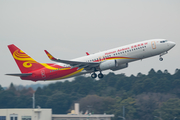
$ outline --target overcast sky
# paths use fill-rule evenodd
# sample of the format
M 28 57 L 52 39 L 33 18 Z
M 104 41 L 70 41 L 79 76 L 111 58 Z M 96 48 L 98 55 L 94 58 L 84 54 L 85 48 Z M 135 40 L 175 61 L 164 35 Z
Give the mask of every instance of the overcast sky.
M 164 71 L 166 69 L 172 74 L 174 74 L 175 69 L 180 67 L 180 1 L 178 0 L 99 0 L 23 0 L 0 0 L 0 54 L 1 58 L 0 77 L 0 84 L 4 87 L 9 86 L 11 82 L 17 85 L 24 85 L 35 84 L 34 82 L 28 81 L 24 81 L 17 77 L 7 76 L 3 74 L 10 73 L 19 73 L 20 71 L 17 66 L 6 45 L 8 45 L 13 43 L 33 58 L 39 62 L 46 63 L 51 63 L 44 52 L 44 49 L 46 49 L 55 56 L 62 59 L 72 59 L 78 57 L 84 56 L 86 51 L 93 53 L 141 41 L 156 38 L 164 38 L 171 41 L 176 42 L 176 45 L 167 55 L 163 56 L 164 61 L 160 62 L 158 56 L 140 61 L 130 63 L 128 68 L 116 72 L 116 74 L 124 73 L 128 76 L 132 74 L 136 75 L 140 72 L 144 74 L 147 74 L 151 68 Z M 45 84 L 50 82 L 35 82 Z M 109 71 L 104 73 L 108 73 Z

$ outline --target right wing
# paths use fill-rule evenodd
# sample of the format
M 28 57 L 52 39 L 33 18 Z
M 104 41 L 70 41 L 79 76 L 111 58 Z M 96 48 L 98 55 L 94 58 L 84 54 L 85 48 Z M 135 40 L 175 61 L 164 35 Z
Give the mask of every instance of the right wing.
M 78 67 L 85 68 L 87 70 L 89 70 L 93 68 L 99 67 L 99 64 L 101 63 L 97 62 L 99 63 L 95 62 L 88 62 L 74 61 L 66 60 L 58 59 L 54 57 L 46 50 L 44 50 L 47 55 L 48 56 L 50 60 L 57 62 L 68 64 L 74 67 Z

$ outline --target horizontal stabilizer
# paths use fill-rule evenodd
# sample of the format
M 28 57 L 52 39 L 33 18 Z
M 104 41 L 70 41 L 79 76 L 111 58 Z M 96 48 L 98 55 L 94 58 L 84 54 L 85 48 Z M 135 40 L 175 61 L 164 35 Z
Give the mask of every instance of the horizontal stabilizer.
M 24 77 L 32 75 L 32 73 L 16 73 L 14 74 L 6 74 L 4 75 L 17 76 Z

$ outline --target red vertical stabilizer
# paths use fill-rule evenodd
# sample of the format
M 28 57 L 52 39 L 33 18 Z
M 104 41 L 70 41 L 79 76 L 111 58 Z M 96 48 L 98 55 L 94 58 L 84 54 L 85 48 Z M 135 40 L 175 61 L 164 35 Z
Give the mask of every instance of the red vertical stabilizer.
M 39 63 L 33 59 L 28 55 L 13 44 L 9 45 L 8 46 L 9 50 L 10 50 L 12 55 L 16 62 L 19 68 L 22 73 L 28 73 L 33 71 L 36 70 L 43 68 L 44 66 Z

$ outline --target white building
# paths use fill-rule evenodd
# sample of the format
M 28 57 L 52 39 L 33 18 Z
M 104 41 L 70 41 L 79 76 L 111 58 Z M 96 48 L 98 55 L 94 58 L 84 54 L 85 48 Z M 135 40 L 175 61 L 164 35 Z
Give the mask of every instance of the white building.
M 0 109 L 0 120 L 51 120 L 52 118 L 52 110 L 50 109 Z
M 114 115 L 98 114 L 88 115 L 81 114 L 83 115 L 72 115 L 64 114 L 66 115 L 60 114 L 62 115 L 54 115 L 56 114 L 52 115 L 52 120 L 111 120 L 111 117 L 114 117 Z
M 74 111 L 69 114 L 52 114 L 52 110 L 50 109 L 40 109 L 42 108 L 34 109 L 0 109 L 0 120 L 110 120 L 112 116 L 113 118 L 114 116 L 115 115 L 98 114 L 80 114 L 79 111 L 79 105 L 77 102 L 75 105 L 75 110 L 71 110 Z

